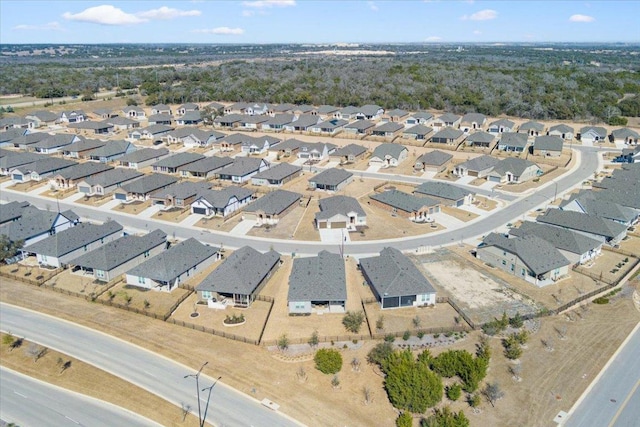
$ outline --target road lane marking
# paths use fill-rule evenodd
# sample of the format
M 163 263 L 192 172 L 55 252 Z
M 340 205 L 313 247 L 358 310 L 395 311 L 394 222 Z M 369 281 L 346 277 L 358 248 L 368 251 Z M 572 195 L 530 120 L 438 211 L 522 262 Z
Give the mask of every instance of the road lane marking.
M 15 394 L 24 398 L 27 399 L 27 396 L 24 395 L 16 391 L 14 391 L 14 395 Z
M 65 415 L 65 418 L 69 420 L 78 425 L 80 425 L 80 422 L 77 421 L 72 418 L 69 418 L 71 417 Z
M 143 372 L 150 376 L 154 378 L 157 378 L 157 376 L 145 370 L 143 370 Z
M 612 427 L 615 423 L 621 414 L 640 385 L 640 380 L 638 380 L 633 388 L 624 401 L 619 409 L 615 414 L 612 420 L 608 425 L 608 427 Z

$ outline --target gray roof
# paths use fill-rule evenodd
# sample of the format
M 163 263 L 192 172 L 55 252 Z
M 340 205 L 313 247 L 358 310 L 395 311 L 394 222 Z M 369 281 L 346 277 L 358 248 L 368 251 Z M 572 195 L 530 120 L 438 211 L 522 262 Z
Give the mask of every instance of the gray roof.
M 300 115 L 297 120 L 291 122 L 291 126 L 297 127 L 301 127 L 306 128 L 314 125 L 318 123 L 319 121 L 319 117 L 314 115 L 304 114 L 305 115 Z
M 234 160 L 229 157 L 222 157 L 212 156 L 210 157 L 205 157 L 188 164 L 179 167 L 178 170 L 199 173 L 207 173 L 219 169 L 228 165 L 232 164 Z
M 165 187 L 179 180 L 172 176 L 156 173 L 151 173 L 153 174 L 146 175 L 122 186 L 121 188 L 128 193 L 145 194 L 152 192 L 155 190 Z
M 291 123 L 294 119 L 296 117 L 292 114 L 278 114 L 264 122 L 264 124 L 273 125 L 283 125 Z
M 69 128 L 86 130 L 101 130 L 113 128 L 114 126 L 106 121 L 91 121 L 85 120 L 85 121 L 70 123 L 67 125 Z
M 545 224 L 528 221 L 524 221 L 519 228 L 511 228 L 509 234 L 516 236 L 534 235 L 545 240 L 551 244 L 556 248 L 560 250 L 564 250 L 568 252 L 581 255 L 600 246 L 601 242 L 574 231 Z
M 68 168 L 63 169 L 60 173 L 56 174 L 56 175 L 68 180 L 75 180 L 91 176 L 113 169 L 113 167 L 102 163 L 87 162 L 74 165 Z
M 70 261 L 70 264 L 86 268 L 105 271 L 109 271 L 155 248 L 160 245 L 165 244 L 167 235 L 161 230 L 157 229 L 143 236 L 127 235 L 103 245 Z
M 409 113 L 408 111 L 400 109 L 394 109 L 386 111 L 386 115 L 390 116 L 391 117 L 395 116 L 402 117 L 408 115 Z
M 271 120 L 272 119 L 268 116 L 260 115 L 246 115 L 248 116 L 244 116 L 241 122 L 247 124 L 258 124 L 267 122 Z
M 499 145 L 505 145 L 511 147 L 523 148 L 527 145 L 528 141 L 527 135 L 522 133 L 506 132 L 502 134 Z
M 56 134 L 54 135 L 50 135 L 39 141 L 31 145 L 32 147 L 45 149 L 52 148 L 60 147 L 70 145 L 77 136 L 72 134 Z
M 346 125 L 344 127 L 348 129 L 366 130 L 375 126 L 376 125 L 372 122 L 367 120 L 358 120 L 354 122 Z
M 412 128 L 407 129 L 403 132 L 404 134 L 417 135 L 427 135 L 432 132 L 433 132 L 433 128 L 420 124 L 416 125 L 411 127 Z
M 433 141 L 433 139 L 444 138 L 448 139 L 452 139 L 454 140 L 462 136 L 464 133 L 463 131 L 459 129 L 455 129 L 451 127 L 446 127 L 435 134 L 431 137 Z
M 418 186 L 414 191 L 414 193 L 423 194 L 434 197 L 450 200 L 459 200 L 472 193 L 465 189 L 448 183 L 435 181 L 426 181 Z
M 484 238 L 481 247 L 494 246 L 502 250 L 515 255 L 536 275 L 544 274 L 552 270 L 569 265 L 570 261 L 559 252 L 552 244 L 537 236 L 528 234 L 521 237 L 508 238 L 503 235 L 495 233 L 491 233 Z
M 487 132 L 483 131 L 478 131 L 470 134 L 466 139 L 467 142 L 488 143 L 490 143 L 489 144 L 493 142 L 495 138 L 495 136 Z
M 89 152 L 88 155 L 92 157 L 111 157 L 120 154 L 124 154 L 131 148 L 132 144 L 126 141 L 122 140 L 117 140 L 113 141 L 110 141 L 102 147 L 96 149 Z
M 12 141 L 17 138 L 25 135 L 28 131 L 27 129 L 15 128 L 9 128 L 8 130 L 1 132 L 0 133 L 0 142 L 3 142 Z
M 30 152 L 11 152 L 9 154 L 0 158 L 0 168 L 9 170 L 15 168 L 35 162 L 39 160 L 47 158 L 44 155 Z
M 194 111 L 199 110 L 199 106 L 197 104 L 189 102 L 187 102 L 179 107 L 178 109 L 184 109 L 187 111 Z
M 149 196 L 152 198 L 159 198 L 163 199 L 170 196 L 178 200 L 184 200 L 192 197 L 197 196 L 201 193 L 211 189 L 212 183 L 204 181 L 197 182 L 185 181 L 177 182 L 154 192 Z
M 269 273 L 280 260 L 280 254 L 274 251 L 270 251 L 264 254 L 248 246 L 245 246 L 233 252 L 224 262 L 204 279 L 196 288 L 197 291 L 211 291 L 226 294 L 239 294 L 248 295 L 252 294 Z
M 574 129 L 571 127 L 565 124 L 559 124 L 549 128 L 549 132 L 554 131 L 556 131 L 562 133 L 573 133 Z
M 273 215 L 278 215 L 294 204 L 299 202 L 302 196 L 301 194 L 289 191 L 279 189 L 269 193 L 250 204 L 244 209 L 247 212 L 256 212 L 261 211 Z
M 153 106 L 152 107 L 153 110 L 160 111 L 168 111 L 172 109 L 167 105 L 165 104 L 160 103 L 162 104 L 157 104 Z
M 46 122 L 51 122 L 56 121 L 59 117 L 57 113 L 54 113 L 49 111 L 43 110 L 38 110 L 40 111 L 35 111 L 30 113 L 25 116 L 29 117 L 30 116 L 35 117 L 40 120 Z
M 106 115 L 110 115 L 113 111 L 112 109 L 108 108 L 100 108 L 95 110 L 94 109 L 93 113 L 99 116 Z
M 354 114 L 360 110 L 357 107 L 350 105 L 340 109 L 339 112 L 342 114 L 350 114 L 348 115 Z
M 302 167 L 294 165 L 285 162 L 277 164 L 268 169 L 261 172 L 253 176 L 258 179 L 281 180 L 297 172 L 301 171 Z
M 294 258 L 291 273 L 289 277 L 289 284 L 288 301 L 346 301 L 347 297 L 346 282 L 346 271 L 344 261 L 341 255 L 328 252 L 324 250 L 314 257 Z
M 20 167 L 19 169 L 22 171 L 35 172 L 40 175 L 51 172 L 55 172 L 63 169 L 78 164 L 76 162 L 66 159 L 55 157 L 45 157 L 40 159 L 39 159 L 34 162 Z
M 383 108 L 379 106 L 374 104 L 368 104 L 360 107 L 356 107 L 356 112 L 361 112 L 366 115 L 368 116 L 372 116 L 377 115 L 378 111 L 382 109 Z
M 11 241 L 26 240 L 30 238 L 50 231 L 59 215 L 61 215 L 66 218 L 71 222 L 77 220 L 77 215 L 71 211 L 67 211 L 59 214 L 58 212 L 40 210 L 33 206 L 28 206 L 23 208 L 22 215 L 15 221 L 8 222 L 0 226 L 0 235 L 7 235 Z
M 419 197 L 396 190 L 387 190 L 380 193 L 375 193 L 369 197 L 372 199 L 409 213 L 418 212 L 426 206 L 435 206 L 441 203 L 437 200 L 427 197 Z
M 561 227 L 589 233 L 611 239 L 615 238 L 621 234 L 626 232 L 627 227 L 614 221 L 605 219 L 592 215 L 571 211 L 564 211 L 560 209 L 550 209 L 536 219 L 539 222 Z
M 438 150 L 435 150 L 428 153 L 421 155 L 417 160 L 425 165 L 442 166 L 453 158 L 453 154 L 443 152 Z
M 428 120 L 434 117 L 431 113 L 425 112 L 415 112 L 417 113 L 413 113 L 411 117 L 414 118 L 426 120 Z
M 169 152 L 168 148 L 163 147 L 159 148 L 142 148 L 129 153 L 123 156 L 118 159 L 120 163 L 138 163 L 143 162 L 160 157 L 167 155 Z
M 376 147 L 372 153 L 372 157 L 376 157 L 381 159 L 385 159 L 388 156 L 394 159 L 398 160 L 402 153 L 408 151 L 407 148 L 400 144 L 394 143 L 383 143 Z
M 51 136 L 51 134 L 41 132 L 27 133 L 22 132 L 27 130 L 21 129 L 15 129 L 21 131 L 19 135 L 10 138 L 10 142 L 15 146 L 25 145 L 29 146 L 45 139 Z M 11 129 L 3 134 L 6 134 L 13 129 Z M 0 141 L 4 140 L 3 137 Z
M 452 123 L 462 118 L 458 115 L 451 113 L 447 112 L 438 117 L 438 119 L 446 123 Z
M 640 134 L 634 130 L 627 128 L 620 128 L 622 129 L 617 129 L 612 131 L 611 134 L 614 138 L 615 139 L 631 137 L 632 138 L 640 138 Z
M 328 129 L 333 130 L 340 127 L 343 127 L 349 123 L 347 120 L 339 119 L 329 119 L 331 120 L 324 121 L 313 126 L 322 129 Z
M 123 126 L 121 125 L 127 126 L 140 123 L 138 121 L 125 117 L 116 116 L 105 120 L 101 123 L 106 124 L 116 125 Z
M 360 259 L 360 264 L 367 277 L 370 284 L 381 298 L 435 293 L 435 289 L 408 257 L 401 253 L 397 248 L 387 247 L 381 251 L 379 256 Z
M 337 185 L 345 181 L 353 176 L 353 173 L 347 171 L 342 169 L 333 168 L 329 168 L 308 179 L 308 181 L 323 185 Z
M 144 111 L 141 106 L 130 105 L 132 106 L 127 106 L 122 109 L 123 112 L 127 113 L 131 111 L 138 113 L 144 113 Z
M 238 133 L 233 133 L 235 134 L 230 134 L 221 139 L 219 142 L 223 142 L 223 141 L 231 145 L 235 145 L 240 144 L 247 141 L 253 141 L 253 137 L 244 134 Z
M 600 191 L 581 191 L 580 193 L 572 195 L 569 200 L 563 201 L 560 206 L 561 209 L 574 201 L 579 204 L 582 209 L 585 213 L 603 218 L 621 222 L 631 222 L 638 217 L 638 212 L 634 209 L 620 205 L 609 200 L 598 197 L 604 192 Z
M 405 127 L 401 124 L 396 122 L 387 122 L 378 126 L 373 129 L 374 132 L 395 132 Z
M 619 204 L 619 205 L 636 209 L 640 209 L 640 191 L 632 191 L 615 188 L 608 188 L 608 189 L 599 191 L 599 196 L 602 200 L 606 200 L 615 203 Z M 636 181 L 636 189 L 640 185 Z
M 118 223 L 114 221 L 110 221 L 101 225 L 97 225 L 89 223 L 80 223 L 73 227 L 66 229 L 44 239 L 28 246 L 24 249 L 26 252 L 35 253 L 41 255 L 56 257 L 60 257 L 70 253 L 78 249 L 102 239 L 103 238 L 122 231 L 123 227 Z
M 140 132 L 143 132 L 148 133 L 151 135 L 167 133 L 175 129 L 171 126 L 170 126 L 163 124 L 155 124 L 146 127 L 140 130 Z
M 218 248 L 202 244 L 194 238 L 190 238 L 149 259 L 127 272 L 126 275 L 148 278 L 158 282 L 169 282 L 217 254 Z
M 513 129 L 513 128 L 515 125 L 515 123 L 507 119 L 498 119 L 490 124 L 490 127 L 499 126 L 501 126 Z
M 104 141 L 96 139 L 84 139 L 68 145 L 63 148 L 63 153 L 74 153 L 92 150 L 99 148 L 107 144 L 107 141 Z
M 229 115 L 219 116 L 214 119 L 214 123 L 236 123 L 241 121 L 244 119 L 244 115 L 238 114 L 227 114 Z
M 209 190 L 201 192 L 199 198 L 205 200 L 216 209 L 223 209 L 229 204 L 229 200 L 234 197 L 239 200 L 243 200 L 249 197 L 253 194 L 253 191 L 243 187 L 237 186 L 231 186 L 218 190 Z
M 534 150 L 538 150 L 555 151 L 561 152 L 563 147 L 563 139 L 558 136 L 550 136 L 542 135 L 544 136 L 539 136 L 535 138 L 534 145 Z
M 216 102 L 212 102 L 205 107 L 208 108 L 216 110 L 220 110 L 224 109 L 224 105 Z
M 149 116 L 148 118 L 148 122 L 172 122 L 174 119 L 172 115 L 166 113 L 162 113 L 160 114 L 154 114 Z
M 286 112 L 293 111 L 296 106 L 294 104 L 288 103 L 284 103 L 282 104 L 274 105 L 272 108 L 275 113 L 281 113 Z
M 484 155 L 474 158 L 462 163 L 458 166 L 466 168 L 471 171 L 481 171 L 492 168 L 497 164 L 500 160 L 494 157 L 487 155 Z
M 135 179 L 144 175 L 144 174 L 136 170 L 123 168 L 115 168 L 88 178 L 84 181 L 91 186 L 98 185 L 105 187 L 109 187 L 113 185 Z
M 499 161 L 491 172 L 491 174 L 497 174 L 500 176 L 504 176 L 507 172 L 511 172 L 516 176 L 520 176 L 528 167 L 534 166 L 539 169 L 539 167 L 534 163 L 528 160 L 512 157 L 508 157 Z
M 538 122 L 532 121 L 528 121 L 524 123 L 519 127 L 520 132 L 521 131 L 525 130 L 527 131 L 532 130 L 536 131 L 541 132 L 544 130 L 544 124 Z
M 201 154 L 188 152 L 183 152 L 174 154 L 160 160 L 152 165 L 154 167 L 161 167 L 176 168 L 196 161 L 204 158 L 205 156 Z
M 367 152 L 367 148 L 363 146 L 356 144 L 351 143 L 343 147 L 338 148 L 330 155 L 333 156 L 343 157 L 345 156 L 352 155 L 357 157 Z
M 599 137 L 604 138 L 607 136 L 607 131 L 604 127 L 586 126 L 587 127 L 582 127 L 580 130 L 580 134 L 583 135 L 588 132 L 592 131 L 598 135 Z
M 218 171 L 218 175 L 239 176 L 244 176 L 259 170 L 260 166 L 265 159 L 254 157 L 235 157 L 233 163 L 224 167 Z
M 12 201 L 12 202 L 0 205 L 3 209 L 0 209 L 0 224 L 4 224 L 6 222 L 15 220 L 21 217 L 23 213 L 23 209 L 28 206 L 29 206 L 29 202 L 24 202 Z
M 330 114 L 340 110 L 340 108 L 335 106 L 329 105 L 322 105 L 317 108 L 317 112 L 320 114 Z
M 355 198 L 347 196 L 339 195 L 331 197 L 325 198 L 319 201 L 320 212 L 315 213 L 315 219 L 317 220 L 328 219 L 337 214 L 344 215 L 348 214 L 350 212 L 356 212 L 359 217 L 366 217 L 366 213 L 362 208 L 359 202 Z
M 270 150 L 274 149 L 280 151 L 284 151 L 288 149 L 291 150 L 296 150 L 300 148 L 302 145 L 309 143 L 293 138 L 292 139 L 288 139 L 281 142 L 274 147 L 273 146 L 269 148 Z
M 469 124 L 476 123 L 481 124 L 485 122 L 487 117 L 483 114 L 479 113 L 467 113 L 462 117 L 461 122 L 461 123 L 465 124 Z

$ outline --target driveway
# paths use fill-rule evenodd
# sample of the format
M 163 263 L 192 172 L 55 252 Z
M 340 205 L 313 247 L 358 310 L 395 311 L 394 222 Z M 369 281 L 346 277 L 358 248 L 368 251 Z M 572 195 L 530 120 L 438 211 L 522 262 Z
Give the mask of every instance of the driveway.
M 256 224 L 256 220 L 245 220 L 247 219 L 243 220 L 231 230 L 230 229 L 229 234 L 233 235 L 242 236 L 246 235 Z
M 344 229 L 320 229 L 319 231 L 322 243 L 338 243 L 336 244 L 346 243 L 350 242 L 349 232 Z
M 153 205 L 138 214 L 139 217 L 146 218 L 150 218 L 156 213 L 160 211 L 164 206 L 162 205 Z
M 452 216 L 446 214 L 442 212 L 433 214 L 436 223 L 441 225 L 448 229 L 456 229 L 464 227 L 466 223 Z
M 372 164 L 374 165 L 370 165 L 366 170 L 366 172 L 370 172 L 374 173 L 379 171 L 382 166 L 382 164 Z
M 192 213 L 179 223 L 182 226 L 186 226 L 190 227 L 195 225 L 200 219 L 204 218 L 204 216 L 199 214 L 194 214 Z

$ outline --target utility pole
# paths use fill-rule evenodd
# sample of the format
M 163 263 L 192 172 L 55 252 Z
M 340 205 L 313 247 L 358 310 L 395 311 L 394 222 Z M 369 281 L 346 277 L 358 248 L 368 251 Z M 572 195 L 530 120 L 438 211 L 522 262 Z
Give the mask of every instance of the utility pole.
M 204 425 L 206 421 L 207 412 L 213 387 L 217 384 L 217 383 L 222 377 L 223 376 L 219 376 L 213 384 L 209 387 L 202 389 L 202 391 L 208 390 L 208 395 L 205 407 L 205 409 L 203 417 L 201 421 L 200 427 L 204 427 Z
M 188 378 L 192 377 L 195 378 L 196 382 L 197 399 L 198 403 L 198 408 L 199 426 L 203 427 L 203 421 L 201 412 L 200 393 L 199 381 L 199 377 L 203 369 L 208 363 L 209 362 L 205 362 L 200 368 L 197 372 L 198 373 L 194 374 L 185 375 L 184 378 Z

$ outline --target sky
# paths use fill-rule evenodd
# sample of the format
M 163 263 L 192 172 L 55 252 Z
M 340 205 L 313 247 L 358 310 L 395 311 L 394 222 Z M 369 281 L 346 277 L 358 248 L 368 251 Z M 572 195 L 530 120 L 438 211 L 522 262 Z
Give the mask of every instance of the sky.
M 285 43 L 330 43 L 517 42 L 640 42 L 640 1 L 553 1 L 493 1 L 471 0 L 356 1 L 266 0 L 231 1 L 192 0 L 174 1 L 60 1 L 0 0 L 0 44 L 27 43 Z

